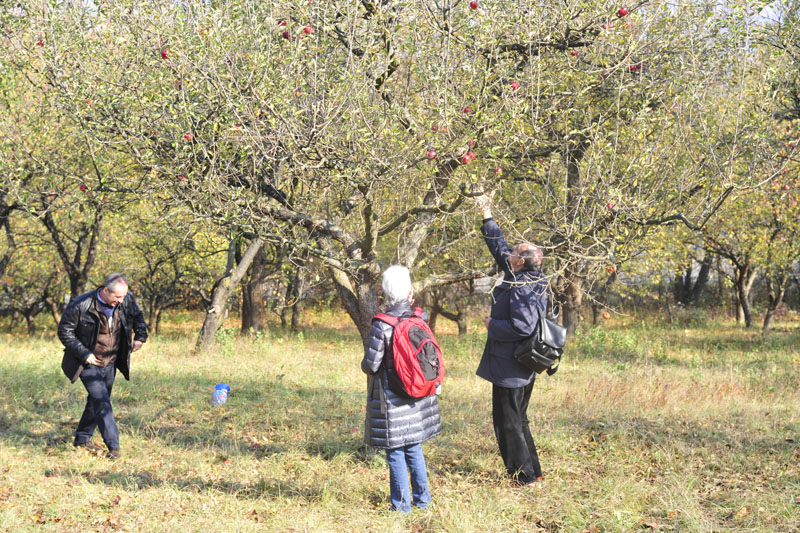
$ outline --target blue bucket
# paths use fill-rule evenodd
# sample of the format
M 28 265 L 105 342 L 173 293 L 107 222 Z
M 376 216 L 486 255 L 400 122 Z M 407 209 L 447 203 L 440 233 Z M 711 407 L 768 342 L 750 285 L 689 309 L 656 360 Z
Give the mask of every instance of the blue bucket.
M 230 386 L 226 384 L 222 383 L 223 384 L 217 384 L 214 391 L 212 395 L 212 405 L 222 405 L 226 403 L 228 395 L 230 391 Z

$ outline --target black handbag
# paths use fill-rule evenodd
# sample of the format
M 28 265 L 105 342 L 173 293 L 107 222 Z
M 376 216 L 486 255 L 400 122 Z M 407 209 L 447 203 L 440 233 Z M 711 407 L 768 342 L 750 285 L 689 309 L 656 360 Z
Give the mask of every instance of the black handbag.
M 550 375 L 556 372 L 562 356 L 566 340 L 566 329 L 558 324 L 558 316 L 552 314 L 545 316 L 537 305 L 537 312 L 539 316 L 533 335 L 520 342 L 514 352 L 515 358 L 519 364 L 538 373 L 545 371 Z

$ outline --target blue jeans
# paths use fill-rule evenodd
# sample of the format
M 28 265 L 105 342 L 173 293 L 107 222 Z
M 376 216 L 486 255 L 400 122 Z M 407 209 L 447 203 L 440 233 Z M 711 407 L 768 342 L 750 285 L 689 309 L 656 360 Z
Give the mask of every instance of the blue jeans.
M 387 459 L 390 469 L 390 498 L 393 509 L 402 512 L 411 512 L 411 499 L 413 495 L 413 505 L 425 509 L 432 500 L 428 488 L 426 466 L 421 444 L 417 444 L 386 450 Z M 413 493 L 409 494 L 409 471 Z
M 109 450 L 119 449 L 119 432 L 114 417 L 110 397 L 114 382 L 116 371 L 115 364 L 104 367 L 100 367 L 93 365 L 87 365 L 81 373 L 80 378 L 88 393 L 86 405 L 75 433 L 75 444 L 88 443 L 97 427 L 103 439 Z

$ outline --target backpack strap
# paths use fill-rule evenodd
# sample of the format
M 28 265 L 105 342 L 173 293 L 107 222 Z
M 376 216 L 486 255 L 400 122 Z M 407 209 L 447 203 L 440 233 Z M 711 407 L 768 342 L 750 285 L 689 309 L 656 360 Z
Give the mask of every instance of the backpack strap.
M 372 320 L 378 320 L 388 324 L 394 327 L 400 322 L 400 317 L 394 317 L 384 313 L 379 313 L 374 316 Z
M 398 323 L 407 318 L 411 317 L 406 315 L 407 316 L 396 317 L 383 313 L 379 313 L 374 316 L 372 320 L 379 320 L 392 326 L 395 327 Z M 419 307 L 414 307 L 412 317 L 422 318 L 424 313 L 423 309 Z

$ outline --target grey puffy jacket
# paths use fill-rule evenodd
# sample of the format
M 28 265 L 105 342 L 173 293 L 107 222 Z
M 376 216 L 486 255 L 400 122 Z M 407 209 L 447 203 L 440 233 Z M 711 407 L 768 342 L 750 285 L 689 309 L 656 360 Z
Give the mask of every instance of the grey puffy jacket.
M 369 341 L 360 367 L 369 376 L 365 431 L 365 441 L 368 446 L 384 449 L 391 449 L 423 442 L 440 433 L 442 429 L 437 394 L 420 399 L 410 399 L 397 395 L 389 388 L 385 362 L 392 349 L 392 326 L 378 320 L 373 320 Z M 387 307 L 384 312 L 391 316 L 412 315 L 412 309 L 407 301 Z

